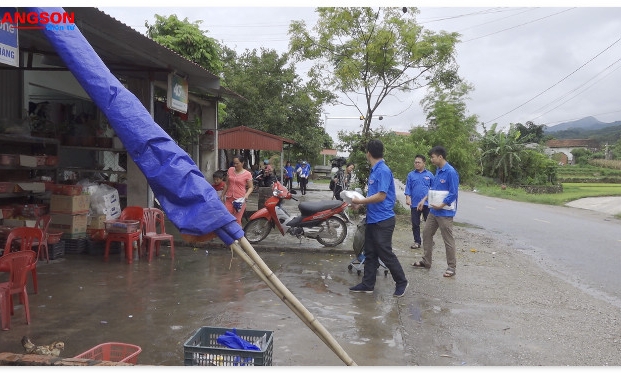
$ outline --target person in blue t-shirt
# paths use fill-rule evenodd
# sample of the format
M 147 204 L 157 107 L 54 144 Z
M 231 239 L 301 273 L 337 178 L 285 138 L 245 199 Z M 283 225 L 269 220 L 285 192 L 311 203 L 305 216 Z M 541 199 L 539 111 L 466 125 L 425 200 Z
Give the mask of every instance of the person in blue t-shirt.
M 288 160 L 284 168 L 285 173 L 284 174 L 284 186 L 290 190 L 290 192 L 293 188 L 293 176 L 295 172 L 295 170 L 293 166 L 292 167 L 291 162 L 292 161 Z
M 299 177 L 299 187 L 302 195 L 306 195 L 308 179 L 312 173 L 310 163 L 309 165 L 307 161 L 302 161 L 300 167 L 296 169 L 296 171 Z
M 361 283 L 350 288 L 350 292 L 367 293 L 373 293 L 379 261 L 380 259 L 390 272 L 396 285 L 393 296 L 402 297 L 405 293 L 408 283 L 402 267 L 392 248 L 392 238 L 396 222 L 394 210 L 396 196 L 394 180 L 392 172 L 383 159 L 384 149 L 383 142 L 375 139 L 368 142 L 366 156 L 371 166 L 370 174 L 368 180 L 368 190 L 366 198 L 352 198 L 352 207 L 357 208 L 362 204 L 367 206 L 365 237 L 363 252 L 365 256 L 364 265 L 364 274 Z
M 433 237 L 439 227 L 444 242 L 448 267 L 444 273 L 443 277 L 451 277 L 455 275 L 456 271 L 456 256 L 455 241 L 453 235 L 453 219 L 456 213 L 458 196 L 459 176 L 457 172 L 446 160 L 446 151 L 444 147 L 440 146 L 435 146 L 429 152 L 430 160 L 436 167 L 436 174 L 431 185 L 427 199 L 429 200 L 430 214 L 423 230 L 423 242 L 424 256 L 421 260 L 411 265 L 417 268 L 430 268 L 432 263 Z M 439 196 L 438 201 L 434 201 L 429 197 L 433 194 Z
M 434 177 L 432 173 L 425 168 L 426 157 L 419 154 L 414 157 L 414 170 L 408 174 L 405 187 L 406 204 L 411 207 L 411 217 L 412 229 L 414 240 L 414 244 L 409 248 L 416 249 L 421 248 L 421 237 L 420 233 L 421 215 L 426 222 L 429 212 L 428 202 L 426 198 L 432 181 Z

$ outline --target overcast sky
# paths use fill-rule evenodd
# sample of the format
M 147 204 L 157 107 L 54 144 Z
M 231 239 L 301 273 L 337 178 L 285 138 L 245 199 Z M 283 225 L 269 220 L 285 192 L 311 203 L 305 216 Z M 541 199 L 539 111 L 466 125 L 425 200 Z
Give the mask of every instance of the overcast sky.
M 574 7 L 576 3 L 567 3 L 568 7 L 458 7 L 446 6 L 438 8 L 420 7 L 417 21 L 426 28 L 436 31 L 458 32 L 462 36 L 456 55 L 460 75 L 475 87 L 467 103 L 469 115 L 475 115 L 488 126 L 496 121 L 502 128 L 511 123 L 524 123 L 531 120 L 537 124 L 553 125 L 592 116 L 603 122 L 621 121 L 621 7 Z M 270 48 L 284 53 L 288 46 L 288 25 L 293 20 L 305 20 L 308 26 L 313 26 L 317 19 L 314 8 L 308 7 L 291 8 L 273 5 L 258 7 L 238 6 L 234 7 L 116 8 L 97 6 L 101 10 L 140 32 L 145 33 L 144 22 L 154 23 L 154 14 L 166 15 L 175 14 L 182 19 L 186 17 L 191 21 L 201 20 L 203 29 L 209 31 L 208 35 L 239 52 L 249 49 Z M 419 102 L 424 95 L 420 93 L 403 94 L 382 104 L 376 113 L 385 115 L 383 122 L 374 121 L 372 126 L 382 125 L 389 130 L 404 131 L 425 124 L 425 117 Z M 357 119 L 338 119 L 334 117 L 358 117 L 359 113 L 352 108 L 340 107 L 326 107 L 328 132 L 335 140 L 338 129 L 359 130 L 361 122 Z M 299 75 L 304 76 L 310 64 L 301 64 L 297 70 Z

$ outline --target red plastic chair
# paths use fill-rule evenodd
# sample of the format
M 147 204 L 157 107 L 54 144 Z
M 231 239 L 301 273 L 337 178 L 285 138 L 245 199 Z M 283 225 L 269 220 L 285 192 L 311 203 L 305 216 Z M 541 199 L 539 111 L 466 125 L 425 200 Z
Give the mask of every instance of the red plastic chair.
M 110 245 L 111 242 L 121 242 L 125 245 L 126 259 L 127 263 L 132 263 L 133 259 L 133 243 L 136 242 L 137 246 L 138 256 L 142 255 L 141 254 L 143 222 L 144 221 L 143 212 L 143 207 L 139 206 L 128 206 L 122 210 L 119 220 L 135 220 L 140 222 L 137 232 L 125 233 L 107 232 L 106 244 L 104 254 L 104 260 L 108 260 Z
M 40 228 L 32 227 L 18 227 L 13 229 L 12 229 L 7 238 L 4 250 L 4 256 L 11 252 L 11 248 L 15 244 L 19 246 L 19 251 L 34 251 L 35 246 L 37 252 L 41 252 L 41 247 L 43 240 L 43 232 Z M 36 269 L 37 259 L 32 264 L 29 270 L 30 270 L 32 276 L 34 292 L 36 295 L 38 292 L 38 286 Z M 3 271 L 0 267 L 0 272 L 6 272 L 8 271 Z
M 37 218 L 36 222 L 35 227 L 41 229 L 43 233 L 43 239 L 40 246 L 38 240 L 33 241 L 33 246 L 39 247 L 38 252 L 38 259 L 41 259 L 42 255 L 45 255 L 45 258 L 48 264 L 49 262 L 49 254 L 48 241 L 47 243 L 48 237 L 48 231 L 49 225 L 51 221 L 51 215 L 44 215 Z
M 156 258 L 159 254 L 160 245 L 162 241 L 170 241 L 170 248 L 171 258 L 174 259 L 174 236 L 165 232 L 165 216 L 162 210 L 155 208 L 144 208 L 144 224 L 143 245 L 147 246 L 148 258 L 148 262 L 152 261 L 154 250 Z
M 27 251 L 10 252 L 0 257 L 0 269 L 10 273 L 8 282 L 0 283 L 0 304 L 2 330 L 9 330 L 10 326 L 10 315 L 14 314 L 13 294 L 19 294 L 20 302 L 24 307 L 27 324 L 30 324 L 30 316 L 28 295 L 26 288 L 28 272 L 33 264 L 36 264 L 37 257 L 37 253 L 31 250 L 25 250 Z

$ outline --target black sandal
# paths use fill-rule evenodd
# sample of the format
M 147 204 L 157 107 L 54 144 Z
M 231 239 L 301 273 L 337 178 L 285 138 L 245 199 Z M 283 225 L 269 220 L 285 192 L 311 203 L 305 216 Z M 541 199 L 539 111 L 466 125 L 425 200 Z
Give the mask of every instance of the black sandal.
M 423 260 L 420 261 L 412 263 L 412 266 L 416 268 L 428 268 Z

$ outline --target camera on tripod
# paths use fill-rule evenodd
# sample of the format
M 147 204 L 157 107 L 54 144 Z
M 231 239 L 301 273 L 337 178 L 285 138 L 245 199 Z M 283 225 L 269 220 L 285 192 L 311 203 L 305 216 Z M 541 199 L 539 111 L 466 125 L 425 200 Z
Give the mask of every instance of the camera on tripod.
M 331 167 L 334 168 L 340 168 L 347 163 L 347 162 L 346 158 L 342 157 L 339 157 L 331 159 Z

